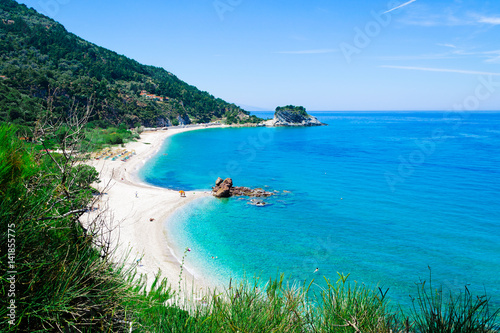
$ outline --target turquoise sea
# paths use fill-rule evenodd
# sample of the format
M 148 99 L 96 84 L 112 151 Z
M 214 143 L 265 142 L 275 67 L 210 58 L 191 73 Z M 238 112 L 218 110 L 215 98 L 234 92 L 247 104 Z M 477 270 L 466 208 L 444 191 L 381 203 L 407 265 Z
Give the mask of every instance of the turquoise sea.
M 161 152 L 140 171 L 141 178 L 152 184 L 179 190 L 209 190 L 217 177 L 231 177 L 235 185 L 266 188 L 277 193 L 264 208 L 250 205 L 248 198 L 217 199 L 210 197 L 193 202 L 176 212 L 167 225 L 179 258 L 186 247 L 192 248 L 186 259 L 188 269 L 221 281 L 257 276 L 263 281 L 282 272 L 292 281 L 315 280 L 317 289 L 323 285 L 322 275 L 337 280 L 337 272 L 350 274 L 350 280 L 387 289 L 389 297 L 396 303 L 409 304 L 411 295 L 416 296 L 416 282 L 429 279 L 431 268 L 433 284 L 457 293 L 466 286 L 474 293 L 483 294 L 485 290 L 495 304 L 500 304 L 500 113 L 430 112 L 322 112 L 313 114 L 330 126 L 303 128 L 242 128 L 208 129 L 183 133 L 167 139 Z M 272 113 L 254 113 L 262 117 L 272 117 Z

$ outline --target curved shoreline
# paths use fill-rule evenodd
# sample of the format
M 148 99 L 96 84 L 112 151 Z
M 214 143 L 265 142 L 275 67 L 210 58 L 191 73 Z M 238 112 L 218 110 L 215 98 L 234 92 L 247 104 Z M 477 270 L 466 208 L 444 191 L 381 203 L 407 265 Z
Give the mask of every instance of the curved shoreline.
M 145 163 L 157 154 L 168 137 L 179 133 L 205 128 L 201 127 L 176 128 L 151 132 L 143 132 L 139 141 L 127 143 L 124 148 L 130 151 L 135 150 L 136 154 L 127 162 L 107 160 L 90 160 L 85 163 L 95 167 L 99 174 L 100 183 L 95 184 L 95 188 L 104 193 L 97 204 L 98 209 L 84 216 L 90 220 L 99 214 L 103 214 L 112 225 L 110 231 L 112 248 L 115 249 L 114 257 L 117 262 L 123 263 L 127 266 L 135 266 L 138 273 L 146 275 L 149 287 L 160 269 L 163 278 L 168 278 L 169 284 L 175 289 L 181 277 L 184 289 L 201 290 L 216 287 L 216 282 L 208 281 L 198 274 L 188 271 L 185 266 L 181 276 L 181 262 L 174 254 L 174 245 L 169 243 L 166 234 L 165 224 L 170 216 L 179 208 L 196 199 L 209 196 L 210 192 L 192 191 L 186 191 L 186 197 L 181 197 L 178 191 L 159 187 L 148 184 L 139 179 L 138 173 Z

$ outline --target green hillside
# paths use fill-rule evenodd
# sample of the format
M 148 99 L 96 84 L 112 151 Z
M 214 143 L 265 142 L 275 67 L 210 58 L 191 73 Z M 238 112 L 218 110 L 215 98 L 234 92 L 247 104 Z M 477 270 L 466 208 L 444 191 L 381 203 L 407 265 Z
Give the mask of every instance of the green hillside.
M 125 124 L 129 126 L 164 126 L 187 122 L 207 122 L 225 117 L 229 123 L 257 121 L 255 117 L 249 117 L 247 112 L 235 105 L 225 101 L 186 83 L 164 69 L 140 64 L 136 61 L 86 41 L 68 31 L 60 24 L 53 20 L 11 0 L 0 0 L 0 121 L 16 123 L 20 125 L 32 125 L 48 108 L 56 117 L 77 109 L 85 108 L 89 103 L 95 111 L 90 119 L 91 123 L 104 127 Z

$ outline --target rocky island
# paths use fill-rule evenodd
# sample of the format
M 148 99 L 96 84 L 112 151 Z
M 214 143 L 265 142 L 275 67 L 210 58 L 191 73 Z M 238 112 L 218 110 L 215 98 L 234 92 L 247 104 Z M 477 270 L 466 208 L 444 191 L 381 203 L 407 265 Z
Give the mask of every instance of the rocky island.
M 269 127 L 298 126 L 323 126 L 328 124 L 322 123 L 315 117 L 308 114 L 303 106 L 288 105 L 283 107 L 277 107 L 275 111 L 274 118 L 266 121 L 261 124 Z
M 239 196 L 262 197 L 268 197 L 273 195 L 275 193 L 265 191 L 261 188 L 252 189 L 247 187 L 233 187 L 233 182 L 231 178 L 227 178 L 223 180 L 219 177 L 216 181 L 215 185 L 212 189 L 212 193 L 215 197 L 220 198 L 228 198 L 232 196 Z

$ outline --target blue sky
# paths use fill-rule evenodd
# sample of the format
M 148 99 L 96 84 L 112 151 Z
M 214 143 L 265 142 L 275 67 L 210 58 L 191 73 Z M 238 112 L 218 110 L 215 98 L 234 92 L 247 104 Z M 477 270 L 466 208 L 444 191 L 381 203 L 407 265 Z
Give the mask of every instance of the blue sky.
M 331 110 L 500 110 L 500 1 L 449 0 L 353 1 L 313 0 L 306 1 L 280 0 L 193 0 L 132 1 L 126 0 L 27 0 L 19 1 L 60 22 L 70 31 L 91 42 L 118 52 L 145 64 L 163 67 L 188 83 L 250 110 L 274 110 L 275 106 L 288 104 L 303 105 L 310 111 Z

